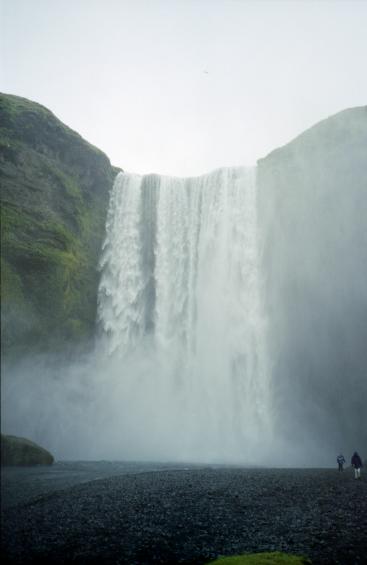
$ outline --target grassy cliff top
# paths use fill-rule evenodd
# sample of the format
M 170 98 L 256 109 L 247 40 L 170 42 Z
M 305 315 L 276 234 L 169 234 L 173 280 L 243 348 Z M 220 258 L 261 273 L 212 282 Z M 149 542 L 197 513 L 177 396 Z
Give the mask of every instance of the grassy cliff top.
M 83 139 L 79 134 L 64 124 L 49 110 L 40 104 L 15 95 L 0 93 L 0 135 L 26 143 L 33 144 L 42 139 L 43 144 L 50 143 L 51 147 L 64 138 L 67 138 L 69 142 L 77 145 L 84 146 L 86 150 L 94 152 L 104 157 L 103 152 Z

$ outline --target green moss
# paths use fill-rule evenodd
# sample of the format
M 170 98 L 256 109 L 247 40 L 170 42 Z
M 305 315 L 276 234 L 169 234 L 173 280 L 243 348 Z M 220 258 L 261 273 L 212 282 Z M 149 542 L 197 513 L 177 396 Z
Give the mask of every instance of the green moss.
M 90 267 L 85 257 L 82 243 L 63 225 L 47 221 L 37 221 L 29 216 L 27 212 L 10 207 L 4 206 L 3 211 L 3 237 L 2 242 L 4 254 L 8 259 L 5 263 L 2 297 L 5 302 L 24 307 L 25 300 L 24 295 L 28 296 L 29 303 L 41 314 L 47 318 L 44 323 L 45 332 L 53 331 L 53 323 L 65 325 L 66 335 L 72 326 L 72 336 L 82 335 L 82 328 L 86 329 L 86 324 L 81 321 L 74 320 L 74 326 L 70 325 L 69 316 L 75 316 L 82 308 L 83 296 L 86 273 Z
M 210 565 L 310 565 L 311 561 L 307 558 L 278 552 L 272 552 L 268 553 L 245 554 L 236 556 L 219 558 L 219 559 L 210 562 Z
M 9 116 L 14 117 L 18 114 L 25 111 L 29 111 L 31 107 L 35 110 L 36 108 L 37 112 L 50 116 L 51 112 L 41 105 L 36 103 L 31 103 L 30 107 L 30 101 L 27 99 L 22 97 L 11 95 L 2 95 L 0 98 L 0 110 L 4 112 Z
M 73 200 L 73 204 L 77 209 L 76 211 L 80 214 L 82 214 L 84 206 L 80 187 L 73 176 L 67 174 L 61 170 L 57 168 L 51 163 L 46 160 L 44 168 L 46 174 L 52 176 L 54 181 L 65 194 L 69 198 Z
M 25 438 L 21 438 L 16 436 L 5 435 L 1 434 L 1 465 L 16 466 L 43 465 L 51 465 L 54 461 L 54 457 L 45 449 L 33 442 Z
M 10 301 L 14 301 L 23 305 L 25 301 L 24 297 L 21 280 L 18 274 L 13 271 L 8 263 L 3 256 L 1 259 L 1 296 Z
M 96 316 L 98 277 L 97 265 L 104 234 L 104 229 L 110 189 L 116 172 L 105 155 L 63 124 L 46 108 L 22 98 L 0 94 L 0 173 L 2 185 L 1 200 L 1 248 L 3 260 L 2 291 L 2 333 L 6 351 L 14 351 L 19 348 L 44 349 L 59 347 L 66 343 L 81 343 L 93 336 Z
M 1 122 L 0 135 L 3 139 L 3 129 L 6 137 L 22 139 L 24 141 L 34 141 L 34 139 L 30 139 L 29 135 L 34 133 L 41 128 L 46 126 L 47 130 L 52 133 L 55 141 L 66 139 L 72 148 L 76 149 L 76 145 L 82 144 L 89 154 L 99 157 L 102 155 L 108 161 L 108 169 L 112 168 L 106 156 L 96 147 L 86 141 L 76 132 L 72 130 L 55 117 L 55 115 L 48 109 L 40 104 L 18 96 L 0 93 L 0 114 L 2 118 Z M 18 130 L 21 125 L 21 131 Z

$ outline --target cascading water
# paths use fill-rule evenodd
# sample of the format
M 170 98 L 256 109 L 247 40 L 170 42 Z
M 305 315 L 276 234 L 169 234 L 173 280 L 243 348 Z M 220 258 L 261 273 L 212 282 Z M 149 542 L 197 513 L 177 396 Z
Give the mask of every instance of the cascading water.
M 98 313 L 101 345 L 106 356 L 112 359 L 119 376 L 118 400 L 122 416 L 121 442 L 125 447 L 129 444 L 129 455 L 134 457 L 201 460 L 257 460 L 253 450 L 270 438 L 270 396 L 265 341 L 265 321 L 263 313 L 258 250 L 255 169 L 229 168 L 218 170 L 201 177 L 181 179 L 154 175 L 142 176 L 120 173 L 115 182 L 111 196 L 101 263 Z

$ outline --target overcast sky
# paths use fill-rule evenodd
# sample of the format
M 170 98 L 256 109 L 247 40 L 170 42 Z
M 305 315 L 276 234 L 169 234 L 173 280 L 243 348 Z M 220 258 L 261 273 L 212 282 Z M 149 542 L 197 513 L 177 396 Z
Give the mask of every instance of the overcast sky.
M 251 165 L 276 147 L 285 143 L 318 121 L 345 108 L 367 104 L 367 0 L 75 0 L 1 0 L 1 91 L 27 97 L 48 107 L 63 121 L 105 152 L 114 164 L 132 172 L 183 175 L 200 174 L 221 166 L 234 165 Z

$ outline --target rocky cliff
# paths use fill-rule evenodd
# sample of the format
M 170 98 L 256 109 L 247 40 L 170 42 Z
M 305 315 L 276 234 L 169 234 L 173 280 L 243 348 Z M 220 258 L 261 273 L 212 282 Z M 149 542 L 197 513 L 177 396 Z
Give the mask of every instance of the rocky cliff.
M 259 210 L 262 233 L 263 259 L 262 263 L 269 320 L 269 346 L 277 410 L 284 433 L 305 441 L 305 428 L 316 441 L 333 441 L 335 450 L 367 445 L 367 413 L 365 404 L 367 396 L 367 135 L 367 106 L 343 111 L 319 123 L 285 146 L 276 150 L 258 162 Z
M 16 353 L 26 350 L 62 349 L 68 343 L 85 343 L 93 334 L 95 324 L 98 277 L 97 264 L 104 233 L 109 194 L 116 172 L 105 155 L 63 124 L 48 110 L 40 105 L 20 97 L 1 94 L 0 99 L 0 168 L 1 190 L 1 236 L 2 256 L 1 260 L 2 338 L 3 353 Z

